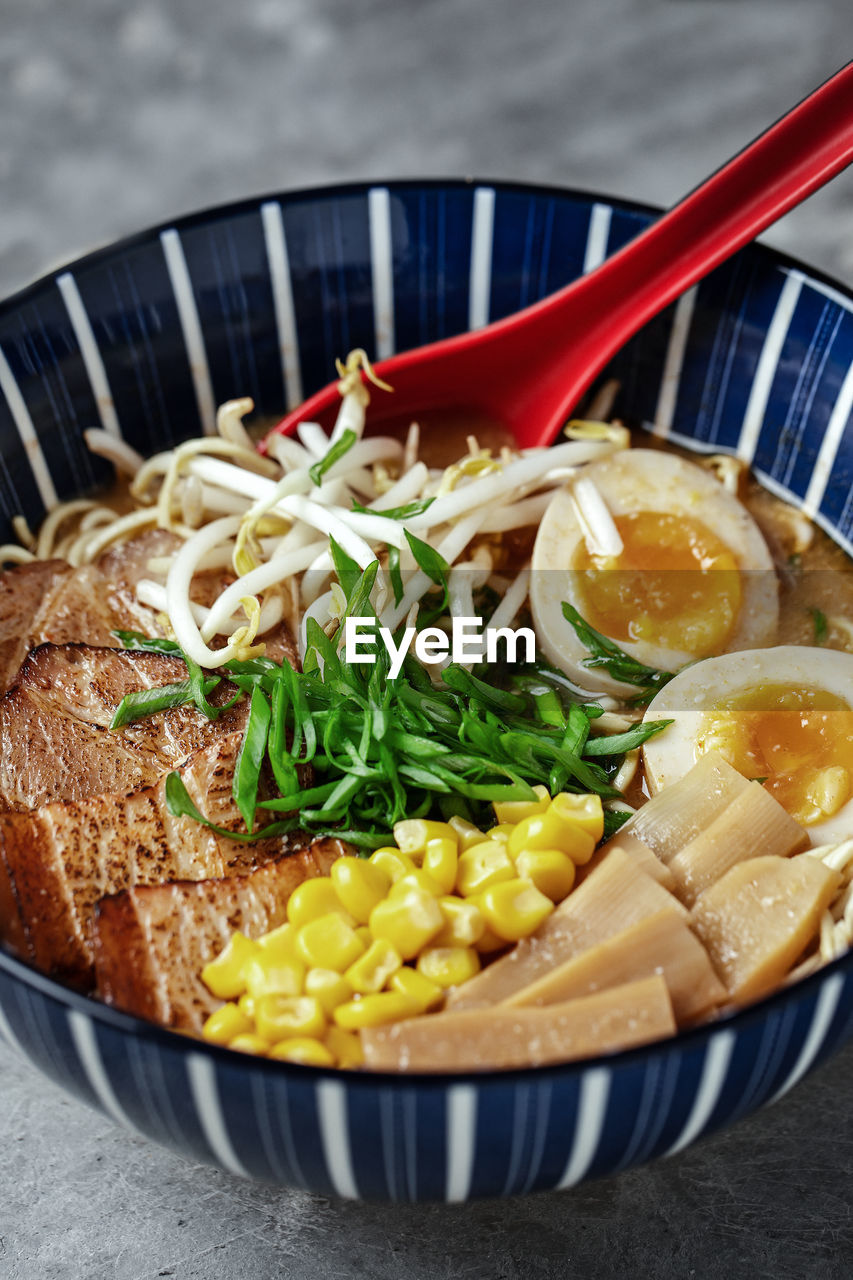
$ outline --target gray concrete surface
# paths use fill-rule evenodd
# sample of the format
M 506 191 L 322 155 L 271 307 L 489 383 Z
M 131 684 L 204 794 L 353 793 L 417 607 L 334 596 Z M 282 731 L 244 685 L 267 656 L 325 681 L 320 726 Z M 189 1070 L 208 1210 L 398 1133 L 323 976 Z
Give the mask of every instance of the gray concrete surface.
M 421 0 L 408 4 L 384 0 L 136 0 L 0 0 L 0 294 L 96 244 L 199 206 L 275 188 L 360 177 L 469 174 L 567 183 L 661 203 L 674 200 L 851 55 L 851 0 Z M 539 1277 L 848 1277 L 852 1268 L 853 1047 L 773 1108 L 669 1162 L 569 1193 L 464 1207 L 364 1207 L 249 1185 L 189 1164 L 113 1127 L 0 1053 L 0 1278 L 239 1278 L 481 1280 Z M 853 175 L 844 175 L 765 238 L 853 284 Z

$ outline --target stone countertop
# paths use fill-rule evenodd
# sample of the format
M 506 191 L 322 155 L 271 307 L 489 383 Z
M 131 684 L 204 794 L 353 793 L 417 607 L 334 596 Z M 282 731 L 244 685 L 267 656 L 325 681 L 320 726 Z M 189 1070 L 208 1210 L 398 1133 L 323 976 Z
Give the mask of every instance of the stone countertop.
M 0 180 L 0 295 L 96 244 L 197 207 L 263 191 L 357 178 L 463 175 L 560 183 L 667 205 L 836 68 L 849 50 L 850 0 L 542 0 L 358 0 L 161 0 L 74 0 L 3 0 L 0 46 Z M 534 1277 L 848 1277 L 852 1268 L 853 1044 L 775 1106 L 673 1159 L 569 1192 L 467 1206 L 362 1206 L 248 1184 L 178 1158 L 118 1129 L 0 1052 L 3 1124 L 0 1145 L 0 1277 L 204 1278 L 487 1280 Z M 853 284 L 853 175 L 844 175 L 766 235 L 766 240 Z

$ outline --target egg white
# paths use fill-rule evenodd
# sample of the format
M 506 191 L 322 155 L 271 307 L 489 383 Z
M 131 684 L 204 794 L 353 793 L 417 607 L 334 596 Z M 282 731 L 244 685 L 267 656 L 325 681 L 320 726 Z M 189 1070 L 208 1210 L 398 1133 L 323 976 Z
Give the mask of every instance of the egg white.
M 745 507 L 707 471 L 673 454 L 655 450 L 629 449 L 585 467 L 582 474 L 594 482 L 612 516 L 617 517 L 640 511 L 687 516 L 704 523 L 729 549 L 741 571 L 741 608 L 725 651 L 754 648 L 774 642 L 778 620 L 778 591 L 772 558 L 760 530 Z M 586 690 L 628 696 L 637 690 L 583 664 L 588 653 L 562 614 L 562 603 L 567 600 L 583 614 L 583 601 L 577 588 L 577 574 L 569 568 L 584 535 L 573 504 L 570 483 L 556 493 L 545 513 L 535 543 L 532 561 L 530 602 L 539 645 L 547 658 Z M 640 663 L 674 672 L 697 656 L 649 641 L 619 641 L 620 646 Z
M 680 778 L 696 763 L 700 754 L 697 743 L 705 714 L 724 700 L 762 685 L 782 685 L 811 690 L 816 689 L 835 695 L 853 709 L 853 654 L 822 648 L 789 645 L 760 650 L 741 651 L 703 660 L 683 670 L 654 697 L 646 709 L 644 722 L 668 719 L 674 722 L 644 745 L 643 754 L 646 780 L 653 795 Z M 805 828 L 814 846 L 839 841 L 853 836 L 853 802 L 852 798 L 836 813 Z

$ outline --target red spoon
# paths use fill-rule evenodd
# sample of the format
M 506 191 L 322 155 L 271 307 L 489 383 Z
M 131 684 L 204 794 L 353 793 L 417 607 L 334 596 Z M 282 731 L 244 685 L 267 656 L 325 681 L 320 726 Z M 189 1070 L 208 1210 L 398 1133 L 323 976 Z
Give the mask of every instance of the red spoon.
M 394 387 L 394 396 L 373 395 L 371 424 L 385 417 L 406 422 L 431 409 L 463 410 L 507 426 L 522 447 L 550 444 L 593 379 L 616 353 L 647 321 L 853 160 L 853 63 L 849 63 L 632 241 L 590 273 L 530 307 L 481 329 L 401 353 L 377 364 L 376 373 Z M 341 400 L 333 382 L 285 417 L 273 431 L 289 433 L 303 420 L 331 422 Z

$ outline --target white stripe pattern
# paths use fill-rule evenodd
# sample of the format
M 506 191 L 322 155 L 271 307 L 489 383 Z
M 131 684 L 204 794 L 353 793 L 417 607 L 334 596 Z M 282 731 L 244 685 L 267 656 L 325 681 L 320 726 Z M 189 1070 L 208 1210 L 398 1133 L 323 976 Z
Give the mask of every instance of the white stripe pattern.
M 466 1201 L 470 1192 L 476 1137 L 476 1090 L 468 1085 L 450 1086 L 447 1094 L 446 1115 L 446 1144 L 447 1154 L 446 1177 L 446 1201 L 451 1202 Z
M 250 1175 L 237 1156 L 226 1127 L 217 1085 L 213 1061 L 196 1053 L 189 1053 L 186 1060 L 186 1068 L 192 1097 L 202 1131 L 212 1153 L 218 1162 L 231 1173 L 247 1179 Z
M 386 188 L 371 188 L 368 193 L 368 209 L 376 356 L 380 360 L 388 357 L 395 352 L 395 325 L 393 279 L 393 257 L 390 191 Z
M 270 201 L 261 206 L 261 215 L 272 290 L 279 346 L 288 412 L 297 407 L 304 399 L 301 374 L 299 346 L 288 254 L 282 211 L 278 202 Z
M 607 254 L 612 215 L 612 210 L 610 206 L 597 203 L 592 206 L 582 269 L 584 274 L 599 266 L 605 259 Z
M 688 336 L 697 298 L 698 289 L 694 287 L 681 296 L 676 305 L 661 380 L 658 399 L 654 417 L 653 434 L 664 439 L 670 432 L 674 418 Z
M 344 1198 L 357 1199 L 359 1195 L 354 1173 L 349 1141 L 346 1090 L 338 1081 L 326 1080 L 319 1083 L 316 1090 L 317 1112 L 322 1146 L 330 1180 L 336 1194 Z
M 488 325 L 490 314 L 491 275 L 494 225 L 495 193 L 494 188 L 475 188 L 474 197 L 469 286 L 469 305 L 468 326 L 471 331 Z
M 836 974 L 827 980 L 821 991 L 815 1006 L 812 1022 L 795 1064 L 785 1081 L 769 1101 L 768 1105 L 772 1105 L 790 1090 L 805 1074 L 812 1064 L 824 1041 L 833 1017 L 837 1009 L 845 982 L 841 974 Z
M 67 1014 L 68 1025 L 77 1054 L 89 1084 L 102 1108 L 114 1121 L 136 1133 L 142 1133 L 129 1117 L 116 1096 L 105 1068 L 91 1020 L 79 1010 L 70 1010 Z
M 33 422 L 4 352 L 0 348 L 0 389 L 5 397 L 31 467 L 38 490 L 45 508 L 49 510 L 57 503 L 58 499 L 55 487 Z
M 216 409 L 206 351 L 199 317 L 185 256 L 179 234 L 174 228 L 161 233 L 160 239 L 175 299 L 184 340 L 202 428 L 205 434 L 214 434 Z
M 573 1145 L 565 1169 L 555 1189 L 563 1189 L 576 1185 L 585 1175 L 591 1166 L 600 1142 L 606 1113 L 611 1083 L 611 1073 L 603 1068 L 594 1068 L 584 1073 L 579 1092 Z
M 788 273 L 765 337 L 746 408 L 737 446 L 737 456 L 749 464 L 753 460 L 764 419 L 771 390 L 789 328 L 802 288 L 802 277 L 796 273 Z
M 106 372 L 93 330 L 75 279 L 69 271 L 56 278 L 56 282 L 72 324 L 96 403 L 103 429 L 120 439 L 122 434 Z
M 717 1104 L 724 1085 L 735 1042 L 735 1034 L 727 1030 L 713 1036 L 709 1040 L 702 1073 L 693 1106 L 681 1133 L 664 1155 L 672 1156 L 696 1139 L 704 1130 Z
M 844 433 L 853 411 L 853 363 L 846 374 L 825 430 L 803 502 L 803 513 L 810 518 L 814 518 L 821 505 Z

